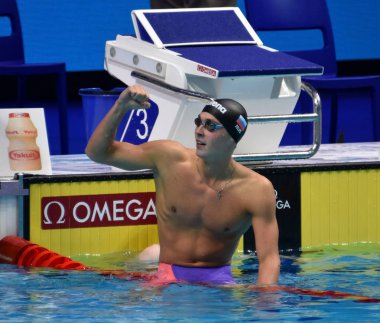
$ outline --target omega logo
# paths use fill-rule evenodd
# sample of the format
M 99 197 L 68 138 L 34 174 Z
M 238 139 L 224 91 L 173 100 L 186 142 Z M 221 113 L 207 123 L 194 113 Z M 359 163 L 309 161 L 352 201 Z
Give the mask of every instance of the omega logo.
M 155 206 L 155 193 L 137 193 L 135 194 L 119 194 L 84 196 L 44 197 L 41 201 L 41 223 L 43 229 L 68 228 L 113 226 L 126 225 L 152 224 L 157 223 L 156 209 Z
M 275 190 L 276 202 L 276 208 L 279 209 L 288 209 L 286 208 L 290 209 L 291 208 L 290 204 L 288 200 L 282 200 L 278 198 L 278 194 L 277 190 Z

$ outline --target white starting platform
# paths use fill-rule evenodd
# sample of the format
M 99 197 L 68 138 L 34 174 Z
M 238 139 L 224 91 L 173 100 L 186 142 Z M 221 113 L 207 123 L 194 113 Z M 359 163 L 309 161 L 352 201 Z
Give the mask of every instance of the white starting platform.
M 310 157 L 318 150 L 320 142 L 320 104 L 318 94 L 308 85 L 301 83 L 301 76 L 323 74 L 323 67 L 264 46 L 262 42 L 238 8 L 204 8 L 200 9 L 138 10 L 132 12 L 132 16 L 136 37 L 118 35 L 116 40 L 106 42 L 105 67 L 110 74 L 128 85 L 139 84 L 147 88 L 153 103 L 152 108 L 146 111 L 133 111 L 125 127 L 133 127 L 125 130 L 125 141 L 140 143 L 144 141 L 160 139 L 171 139 L 176 140 L 191 148 L 195 146 L 194 137 L 194 118 L 200 113 L 206 102 L 215 98 L 231 98 L 237 100 L 246 108 L 249 118 L 249 125 L 245 136 L 238 145 L 234 157 L 243 162 L 272 159 L 293 159 Z M 288 122 L 314 122 L 314 142 L 309 150 L 302 152 L 277 152 Z M 310 114 L 296 115 L 292 114 L 302 88 L 312 97 L 314 110 Z

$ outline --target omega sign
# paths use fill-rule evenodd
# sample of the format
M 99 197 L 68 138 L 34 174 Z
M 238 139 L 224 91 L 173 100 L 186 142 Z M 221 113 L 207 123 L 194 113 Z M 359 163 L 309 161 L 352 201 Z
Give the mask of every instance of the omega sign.
M 56 197 L 45 197 L 41 199 L 41 221 L 42 229 L 84 228 L 91 227 L 122 226 L 156 224 L 157 222 L 155 203 L 155 192 L 149 192 L 147 193 L 110 194 L 100 195 L 66 196 Z

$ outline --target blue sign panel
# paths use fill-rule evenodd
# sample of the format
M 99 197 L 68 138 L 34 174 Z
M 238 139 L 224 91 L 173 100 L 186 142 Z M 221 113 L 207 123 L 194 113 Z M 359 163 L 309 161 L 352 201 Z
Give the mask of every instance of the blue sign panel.
M 130 110 L 125 116 L 120 124 L 118 129 L 116 138 L 120 141 L 132 143 L 137 145 L 144 143 L 148 141 L 153 128 L 158 116 L 159 112 L 158 107 L 156 103 L 150 100 L 151 105 L 149 109 L 144 109 Z

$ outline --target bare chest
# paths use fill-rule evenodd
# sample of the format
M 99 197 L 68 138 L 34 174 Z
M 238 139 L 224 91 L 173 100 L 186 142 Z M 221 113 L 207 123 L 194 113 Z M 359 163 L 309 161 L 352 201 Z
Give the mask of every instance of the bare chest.
M 165 224 L 178 230 L 200 230 L 219 235 L 240 234 L 246 230 L 250 224 L 250 217 L 246 212 L 244 206 L 239 201 L 236 189 L 232 184 L 224 189 L 221 196 L 218 196 L 218 191 L 211 188 L 195 177 L 182 174 L 177 177 L 172 181 L 163 186 L 157 192 L 156 203 L 157 211 L 161 224 Z

